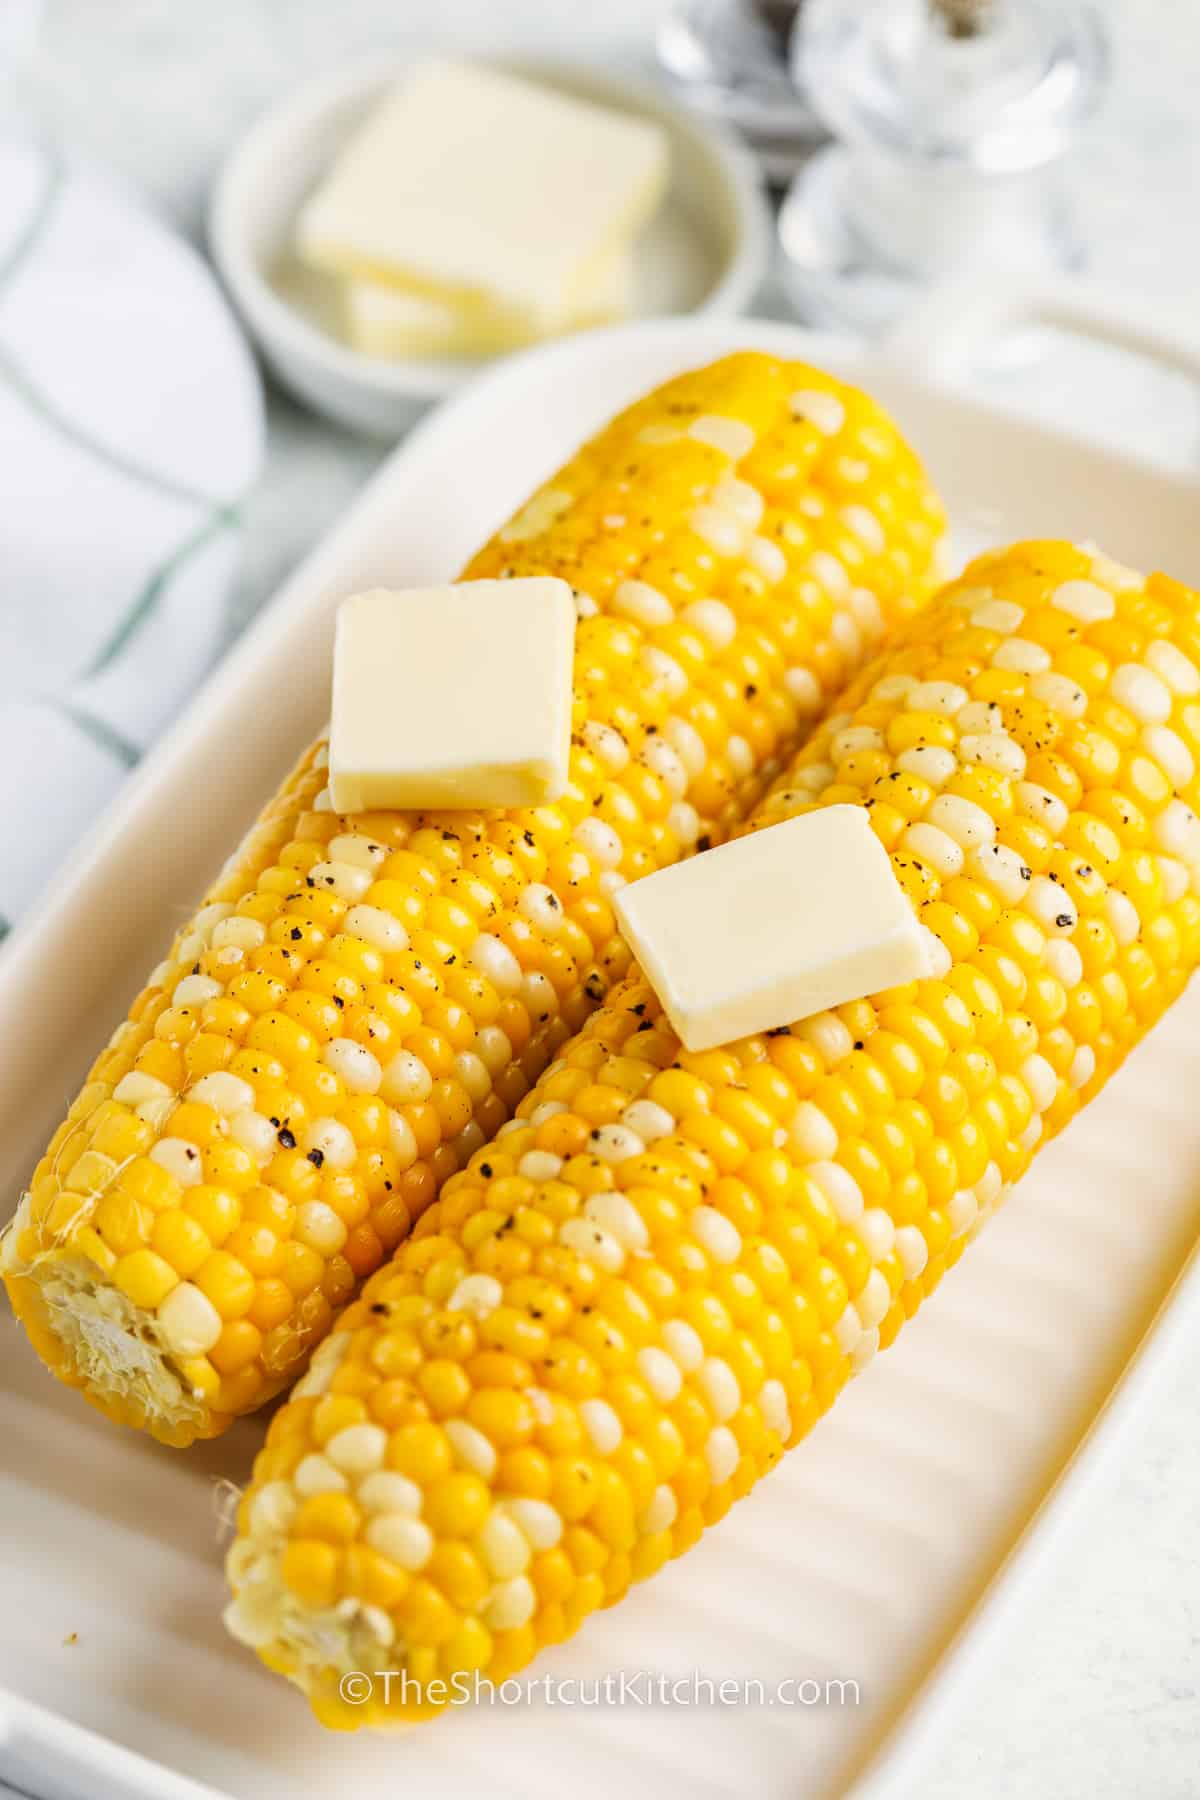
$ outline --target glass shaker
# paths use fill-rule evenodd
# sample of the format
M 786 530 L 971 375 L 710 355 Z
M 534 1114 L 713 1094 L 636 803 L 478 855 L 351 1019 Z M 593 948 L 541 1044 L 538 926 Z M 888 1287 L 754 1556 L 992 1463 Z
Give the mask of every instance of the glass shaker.
M 916 293 L 938 279 L 988 271 L 1041 277 L 1079 268 L 1084 254 L 1063 177 L 1067 156 L 1104 89 L 1108 63 L 1106 41 L 1096 8 L 1082 0 L 806 0 L 793 44 L 795 74 L 838 142 L 813 157 L 796 176 L 780 216 L 780 235 L 790 281 L 805 312 L 824 323 L 873 332 L 901 313 Z

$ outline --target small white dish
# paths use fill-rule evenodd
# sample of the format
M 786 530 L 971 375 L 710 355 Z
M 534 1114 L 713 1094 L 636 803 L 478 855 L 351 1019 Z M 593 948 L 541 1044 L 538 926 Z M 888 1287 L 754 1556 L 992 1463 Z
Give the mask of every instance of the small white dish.
M 303 270 L 288 251 L 296 211 L 346 138 L 406 65 L 393 57 L 376 57 L 305 85 L 259 120 L 228 156 L 210 201 L 209 236 L 214 259 L 250 333 L 279 380 L 308 405 L 355 430 L 393 437 L 408 427 L 423 409 L 477 375 L 483 363 L 469 358 L 383 360 L 354 351 L 333 333 L 326 283 Z M 635 246 L 635 312 L 639 315 L 734 315 L 748 307 L 765 271 L 771 239 L 770 219 L 755 164 L 746 151 L 720 128 L 701 122 L 649 87 L 581 66 L 520 57 L 487 58 L 497 65 L 592 102 L 652 119 L 666 130 L 672 154 L 668 196 Z

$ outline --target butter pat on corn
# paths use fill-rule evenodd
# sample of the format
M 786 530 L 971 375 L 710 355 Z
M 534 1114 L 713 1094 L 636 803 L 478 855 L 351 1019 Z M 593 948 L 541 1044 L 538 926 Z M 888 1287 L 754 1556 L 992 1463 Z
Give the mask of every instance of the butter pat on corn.
M 533 577 L 400 591 L 376 589 L 352 597 L 339 608 L 335 645 L 329 787 L 333 808 L 340 813 L 398 809 L 510 808 L 540 805 L 559 796 L 567 782 L 576 612 L 571 588 L 558 578 Z
M 703 1051 L 755 1032 L 766 1031 L 927 974 L 927 952 L 921 927 L 862 808 L 846 804 L 814 810 L 627 886 L 615 898 L 619 924 L 687 1050 Z
M 372 113 L 299 214 L 297 244 L 303 258 L 335 273 L 389 283 L 429 298 L 508 316 L 515 333 L 536 336 L 564 328 L 602 271 L 649 218 L 667 185 L 668 153 L 663 131 L 651 123 L 482 66 L 435 61 L 416 71 Z

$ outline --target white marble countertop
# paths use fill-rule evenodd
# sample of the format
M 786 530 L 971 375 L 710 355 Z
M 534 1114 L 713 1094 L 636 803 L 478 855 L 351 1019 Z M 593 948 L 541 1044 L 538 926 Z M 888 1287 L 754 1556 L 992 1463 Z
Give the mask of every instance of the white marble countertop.
M 972 1689 L 921 1800 L 1025 1794 L 1073 1800 L 1193 1800 L 1200 1786 L 1200 1444 L 1195 1395 L 1200 1386 L 1200 1349 L 1194 1345 L 1171 1389 L 1147 1419 L 1125 1465 L 1108 1480 Z M 121 0 L 120 7 L 89 0 L 49 0 L 39 68 L 42 101 L 65 138 L 123 171 L 190 234 L 198 237 L 207 190 L 219 158 L 257 111 L 300 78 L 370 48 L 434 42 L 472 49 L 515 45 L 633 65 L 647 61 L 656 0 L 439 0 L 435 9 L 404 0 Z M 1200 171 L 1200 9 L 1190 0 L 1110 0 L 1117 46 L 1118 87 L 1088 149 L 1085 209 L 1096 251 L 1094 271 L 1186 305 L 1200 290 L 1200 232 L 1196 226 Z M 271 395 L 269 468 L 250 515 L 240 605 L 252 612 L 340 511 L 384 452 L 305 415 L 287 399 Z

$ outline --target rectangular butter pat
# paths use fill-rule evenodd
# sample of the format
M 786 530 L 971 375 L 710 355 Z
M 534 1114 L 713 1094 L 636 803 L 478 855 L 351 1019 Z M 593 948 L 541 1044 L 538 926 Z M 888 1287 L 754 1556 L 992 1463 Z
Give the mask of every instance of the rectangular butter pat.
M 480 65 L 435 61 L 416 70 L 374 110 L 300 212 L 295 233 L 299 253 L 317 265 L 353 276 L 401 285 L 427 297 L 508 315 L 531 337 L 561 329 L 596 278 L 651 214 L 665 188 L 668 160 L 666 137 L 658 126 Z
M 926 934 L 896 879 L 888 857 L 861 807 L 835 804 L 771 826 L 622 888 L 613 901 L 621 928 L 687 1050 L 700 1051 L 795 1021 L 928 973 Z
M 340 813 L 397 809 L 509 808 L 538 805 L 559 795 L 567 784 L 576 614 L 571 588 L 560 579 L 535 577 L 471 582 L 403 591 L 377 589 L 351 597 L 338 610 L 335 641 L 329 787 L 333 808 Z
M 353 347 L 366 354 L 389 359 L 409 357 L 476 357 L 494 354 L 535 341 L 512 315 L 435 299 L 372 281 L 351 278 L 344 281 L 344 335 Z M 564 322 L 565 331 L 625 319 L 632 309 L 633 263 L 628 250 L 621 250 L 596 276 Z

